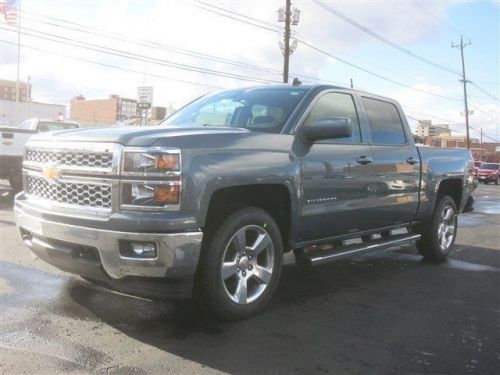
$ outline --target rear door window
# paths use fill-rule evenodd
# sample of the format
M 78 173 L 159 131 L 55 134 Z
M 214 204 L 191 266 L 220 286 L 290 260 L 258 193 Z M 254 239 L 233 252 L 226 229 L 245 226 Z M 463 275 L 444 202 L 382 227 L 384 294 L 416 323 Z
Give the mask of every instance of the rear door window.
M 392 145 L 402 145 L 407 143 L 406 137 L 402 121 L 398 111 L 395 105 L 391 103 L 379 100 L 364 97 L 362 98 L 368 119 L 373 144 Z

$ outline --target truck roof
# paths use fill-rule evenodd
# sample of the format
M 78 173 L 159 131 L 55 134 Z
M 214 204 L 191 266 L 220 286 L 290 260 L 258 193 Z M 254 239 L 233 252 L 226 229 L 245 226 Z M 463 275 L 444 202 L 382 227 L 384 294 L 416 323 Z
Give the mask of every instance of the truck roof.
M 328 89 L 339 89 L 347 91 L 365 94 L 382 99 L 388 101 L 395 102 L 396 100 L 392 98 L 383 96 L 378 94 L 371 93 L 367 91 L 362 90 L 353 88 L 336 85 L 317 83 L 319 84 L 302 84 L 295 86 L 290 85 L 292 84 L 279 84 L 263 85 L 243 87 L 242 89 L 252 89 L 279 88 L 288 89 L 293 88 L 320 91 Z

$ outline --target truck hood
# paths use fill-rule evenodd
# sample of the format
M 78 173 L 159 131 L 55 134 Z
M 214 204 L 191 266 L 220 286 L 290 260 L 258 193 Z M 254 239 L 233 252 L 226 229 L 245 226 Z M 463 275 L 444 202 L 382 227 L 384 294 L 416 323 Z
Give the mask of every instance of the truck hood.
M 169 146 L 179 146 L 176 141 L 184 143 L 190 139 L 196 142 L 204 139 L 208 136 L 212 137 L 215 136 L 224 138 L 242 134 L 252 133 L 245 129 L 240 128 L 218 127 L 203 128 L 197 127 L 186 128 L 174 127 L 110 127 L 108 128 L 94 128 L 67 130 L 37 134 L 29 139 L 35 141 L 72 142 L 98 142 L 117 143 L 128 146 L 138 146 L 143 147 L 168 145 Z

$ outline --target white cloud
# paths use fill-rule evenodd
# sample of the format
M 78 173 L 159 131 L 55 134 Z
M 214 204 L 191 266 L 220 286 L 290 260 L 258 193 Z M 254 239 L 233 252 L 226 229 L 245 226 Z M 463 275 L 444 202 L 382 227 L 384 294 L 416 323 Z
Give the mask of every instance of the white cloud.
M 23 7 L 31 18 L 35 14 L 43 14 L 95 27 L 133 39 L 144 39 L 179 48 L 187 49 L 273 69 L 278 72 L 267 73 L 259 70 L 247 69 L 154 48 L 145 48 L 129 42 L 119 41 L 46 25 L 23 19 L 23 26 L 36 30 L 94 44 L 102 45 L 148 57 L 219 71 L 281 81 L 282 57 L 278 47 L 279 35 L 211 13 L 194 6 L 192 0 L 162 0 L 140 1 L 136 0 L 106 1 L 93 0 L 68 2 L 64 0 L 43 1 L 23 0 Z M 54 54 L 22 49 L 21 77 L 32 76 L 35 99 L 67 103 L 73 96 L 82 94 L 88 97 L 104 97 L 114 93 L 135 98 L 136 87 L 144 83 L 155 87 L 155 105 L 179 105 L 212 89 L 194 84 L 201 83 L 224 87 L 234 87 L 253 83 L 198 73 L 82 49 L 75 47 L 23 36 L 21 43 L 54 52 Z M 440 26 L 440 19 L 445 19 L 453 2 L 425 2 L 425 10 L 414 2 L 334 1 L 321 0 L 390 40 L 402 45 L 431 42 L 436 38 L 435 32 Z M 387 48 L 384 44 L 329 13 L 309 0 L 295 0 L 293 4 L 302 10 L 301 23 L 295 28 L 297 35 L 352 61 L 387 76 L 394 77 L 395 73 L 385 66 L 382 58 L 362 54 L 363 48 Z M 405 107 L 461 122 L 457 104 L 408 89 L 402 89 L 371 77 L 371 81 L 366 84 L 375 91 L 400 99 Z M 356 71 L 301 44 L 292 56 L 291 71 L 346 84 Z M 222 8 L 227 8 L 277 26 L 276 11 L 284 2 L 280 0 L 232 1 L 227 0 L 204 0 Z M 401 66 L 397 79 L 420 89 L 454 97 L 461 97 L 460 85 L 449 87 L 434 83 L 432 78 L 419 71 L 415 75 L 408 66 Z M 15 47 L 1 43 L 3 53 L 0 68 L 0 77 L 15 79 Z M 139 74 L 62 57 L 58 53 L 134 70 Z M 489 130 L 497 120 L 475 114 L 474 122 L 488 123 Z M 194 82 L 190 84 L 144 75 L 140 72 Z M 483 101 L 477 105 L 489 114 L 491 109 L 487 101 Z M 2 37 L 15 42 L 15 34 L 2 31 Z

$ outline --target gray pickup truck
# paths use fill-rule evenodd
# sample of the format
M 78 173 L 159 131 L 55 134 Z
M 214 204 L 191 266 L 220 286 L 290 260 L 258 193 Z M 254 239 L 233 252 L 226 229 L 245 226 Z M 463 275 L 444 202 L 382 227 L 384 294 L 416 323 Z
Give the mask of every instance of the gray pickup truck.
M 298 264 L 310 266 L 413 242 L 424 257 L 436 261 L 444 260 L 453 246 L 457 231 L 457 214 L 472 210 L 474 189 L 473 160 L 468 150 L 454 149 L 416 148 L 403 110 L 396 101 L 368 93 L 327 85 L 308 86 L 269 86 L 224 91 L 203 97 L 187 105 L 155 128 L 112 128 L 69 130 L 35 136 L 27 143 L 23 165 L 24 191 L 16 195 L 15 208 L 16 220 L 24 243 L 39 257 L 63 270 L 78 274 L 90 281 L 125 293 L 153 298 L 184 298 L 192 296 L 218 316 L 227 319 L 240 319 L 255 313 L 267 304 L 276 289 L 282 268 L 283 253 L 293 251 Z

